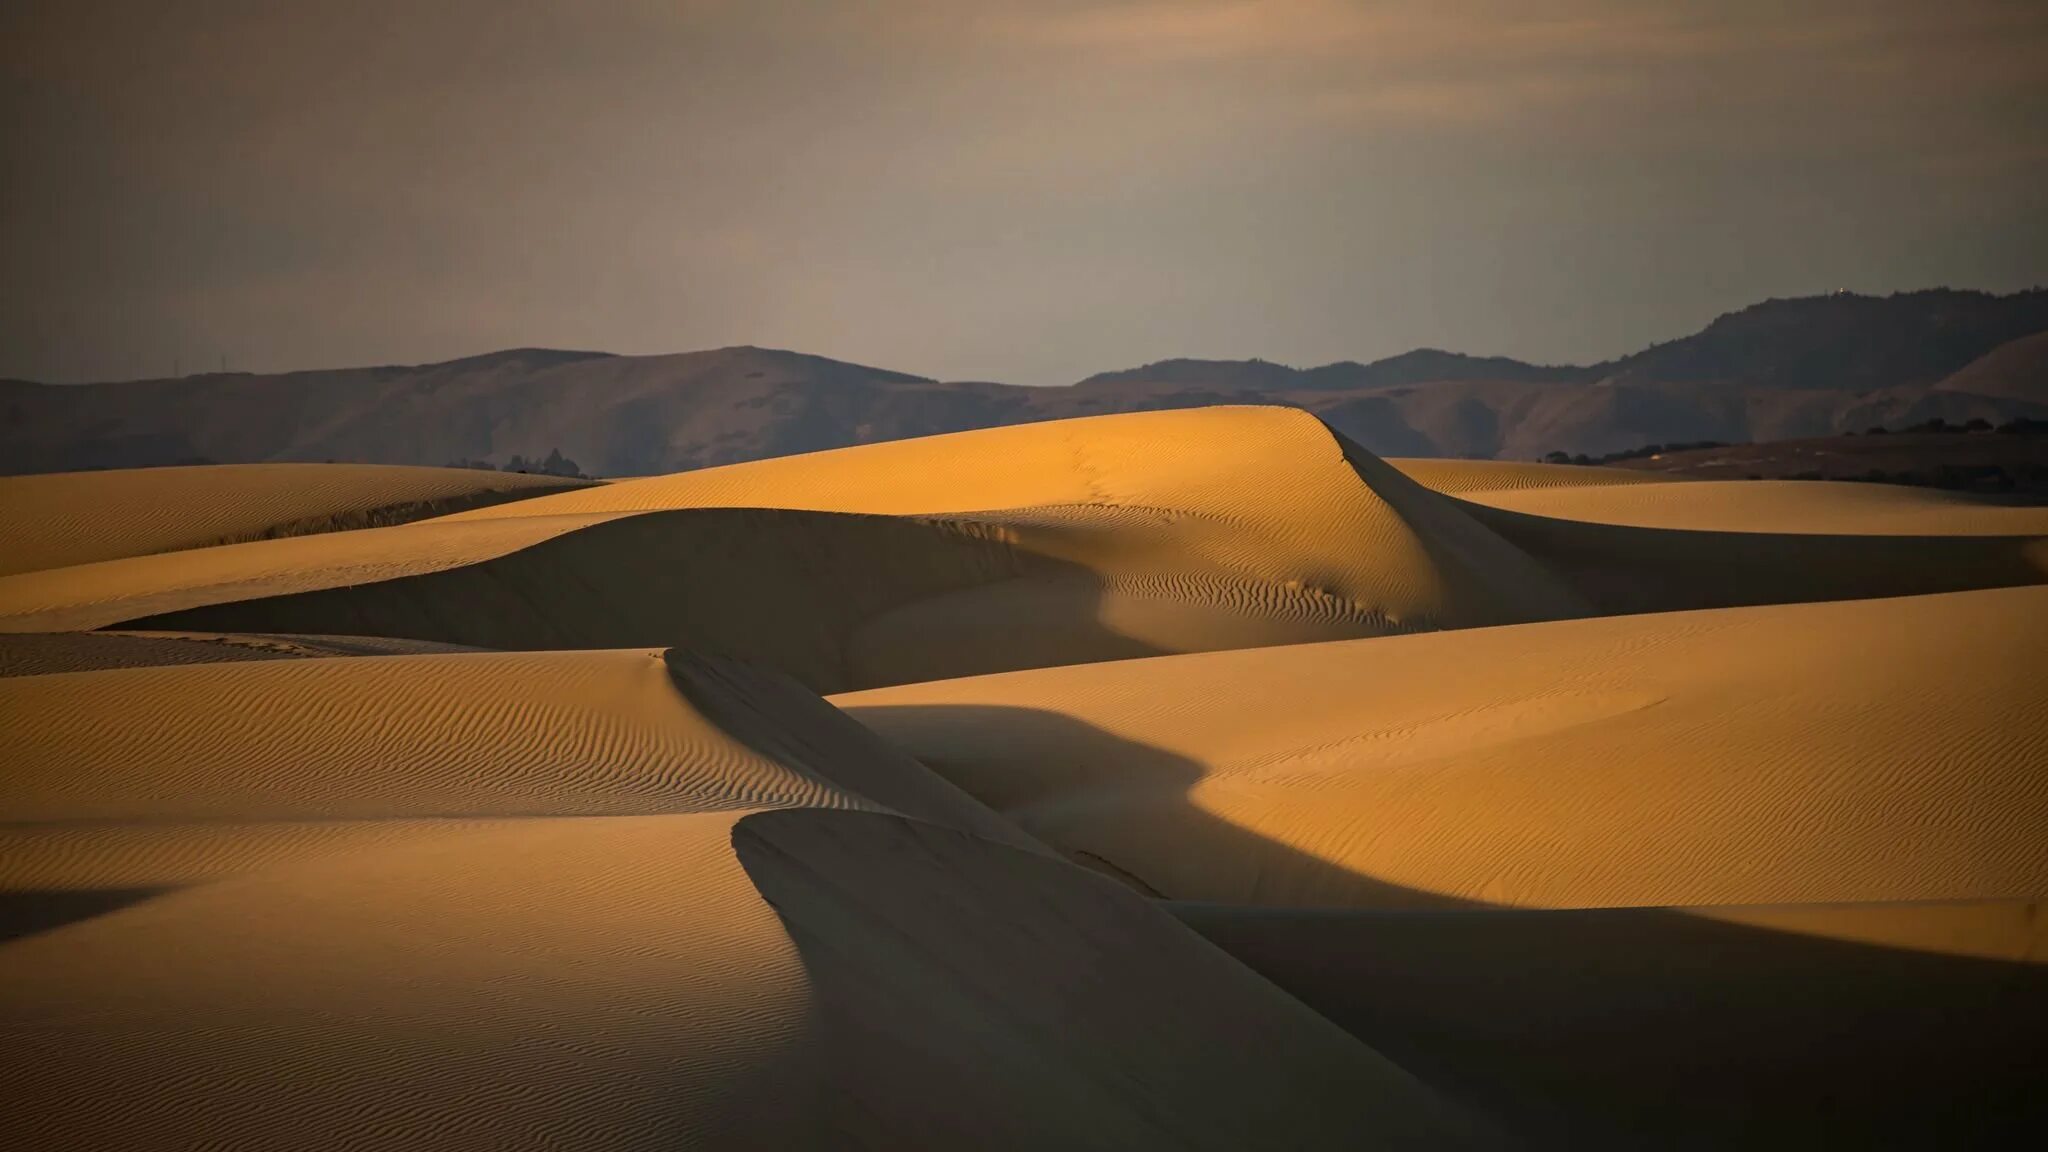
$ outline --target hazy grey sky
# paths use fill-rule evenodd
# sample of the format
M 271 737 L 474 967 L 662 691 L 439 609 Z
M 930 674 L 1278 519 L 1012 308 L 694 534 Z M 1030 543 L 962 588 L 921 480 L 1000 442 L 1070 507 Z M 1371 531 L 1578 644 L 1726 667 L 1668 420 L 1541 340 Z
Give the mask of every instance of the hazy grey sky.
M 1717 313 L 1767 296 L 1947 285 L 2009 290 L 2048 280 L 2048 5 L 2037 0 L 1819 0 L 1815 2 L 1152 0 L 798 2 L 794 0 L 462 0 L 12 0 L 0 8 L 0 375 L 63 381 L 165 375 L 174 363 L 262 370 L 433 360 L 523 344 L 655 353 L 745 342 L 791 348 L 936 376 L 1050 384 L 1166 356 L 1261 357 L 1302 364 L 1385 355 L 1423 344 L 1542 360 L 1594 360 L 1694 329 Z

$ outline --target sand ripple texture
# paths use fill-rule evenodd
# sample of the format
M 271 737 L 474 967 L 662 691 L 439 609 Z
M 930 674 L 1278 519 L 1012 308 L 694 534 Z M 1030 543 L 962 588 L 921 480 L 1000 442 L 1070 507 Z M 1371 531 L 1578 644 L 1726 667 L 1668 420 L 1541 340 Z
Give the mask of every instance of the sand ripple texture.
M 2042 1130 L 2048 862 L 2048 547 L 2038 512 L 1835 485 L 1723 485 L 1555 466 L 1382 461 L 1294 409 L 1217 407 L 1015 426 L 542 494 L 501 476 L 384 469 L 186 469 L 0 482 L 14 570 L 0 586 L 0 1146 L 26 1148 L 1271 1148 L 2006 1146 Z
M 768 806 L 889 807 L 1029 848 L 1032 841 L 782 676 L 677 654 L 630 651 L 506 653 L 242 662 L 19 677 L 0 681 L 0 765 L 0 885 L 22 889 L 144 889 L 215 877 L 300 854 L 323 854 L 416 834 L 422 821 L 476 822 L 749 809 Z
M 17 632 L 108 628 L 390 636 L 493 648 L 542 649 L 680 645 L 771 663 L 821 692 L 1046 664 L 1570 617 L 1588 610 L 1566 583 L 1459 509 L 1291 408 L 1228 408 L 1096 418 L 942 436 L 600 486 L 403 526 L 133 558 L 0 579 L 0 628 Z
M 1404 1071 L 1205 944 L 1170 916 L 1119 885 L 1067 864 L 782 677 L 713 662 L 627 652 L 309 660 L 23 677 L 7 682 L 7 709 L 101 709 L 109 698 L 163 702 L 136 721 L 154 742 L 58 722 L 52 735 L 6 746 L 5 908 L 14 915 L 65 896 L 120 897 L 23 930 L 0 946 L 0 1143 L 37 1148 L 407 1148 L 972 1146 L 981 1147 L 1324 1147 L 1362 1136 L 1383 1147 L 1476 1146 L 1484 1130 Z

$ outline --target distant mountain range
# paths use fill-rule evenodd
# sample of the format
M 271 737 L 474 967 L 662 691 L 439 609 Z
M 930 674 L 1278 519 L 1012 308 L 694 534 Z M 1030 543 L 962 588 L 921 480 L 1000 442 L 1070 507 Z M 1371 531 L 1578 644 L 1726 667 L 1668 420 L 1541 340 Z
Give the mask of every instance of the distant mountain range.
M 977 382 L 950 383 L 803 354 L 747 347 L 649 357 L 523 348 L 441 363 L 259 375 L 228 373 L 81 386 L 0 380 L 0 472 L 20 473 L 197 462 L 333 460 L 422 464 L 540 458 L 555 449 L 597 476 L 658 473 L 895 438 L 1079 415 L 1224 403 L 1278 403 L 1309 409 L 1371 450 L 1386 455 L 1533 459 L 1552 451 L 1599 455 L 1653 442 L 1778 440 L 1925 422 L 2048 418 L 2048 289 L 2004 295 L 1942 289 L 1873 297 L 1850 294 L 1768 301 L 1718 318 L 1699 333 L 1596 366 L 1545 366 L 1425 348 L 1371 363 L 1344 362 L 1303 369 L 1262 361 L 1171 360 L 1097 375 L 1063 388 Z

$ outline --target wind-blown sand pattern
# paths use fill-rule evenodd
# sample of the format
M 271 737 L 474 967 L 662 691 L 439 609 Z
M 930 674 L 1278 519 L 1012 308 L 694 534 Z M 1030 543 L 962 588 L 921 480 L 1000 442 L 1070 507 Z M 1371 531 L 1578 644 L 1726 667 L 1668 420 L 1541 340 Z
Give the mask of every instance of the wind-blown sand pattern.
M 1 948 L 9 1143 L 38 1147 L 289 1142 L 310 1123 L 359 1147 L 625 1145 L 905 1142 L 1002 1132 L 1015 1145 L 1240 1147 L 1274 1132 L 1300 1146 L 1368 1130 L 1392 1146 L 1429 1147 L 1477 1134 L 1427 1089 L 1111 882 L 1075 868 L 783 678 L 669 654 L 632 651 L 305 660 L 31 676 L 4 682 L 7 714 L 42 718 L 7 732 L 5 898 L 22 937 Z M 99 1109 L 80 1089 L 109 1077 L 134 1085 L 120 1110 Z M 122 699 L 152 709 L 129 726 L 93 722 Z
M 771 662 L 821 692 L 1040 665 L 1565 617 L 1586 611 L 1561 580 L 1471 520 L 1459 507 L 1341 442 L 1312 417 L 1294 410 L 1241 408 L 1106 417 L 885 444 L 609 485 L 389 529 L 239 545 L 0 579 L 0 626 L 15 631 L 103 628 L 386 635 L 503 649 L 683 645 Z
M 1092 418 L 907 441 L 596 486 L 383 526 L 375 484 L 263 485 L 167 516 L 198 538 L 155 537 L 81 496 L 54 537 L 106 538 L 98 559 L 0 577 L 0 1139 L 7 1147 L 1258 1148 L 2002 1146 L 2043 1128 L 2048 1006 L 2048 523 L 2031 510 L 1858 485 L 1712 483 L 1553 465 L 1378 460 L 1296 410 L 1228 408 Z M 110 495 L 147 489 L 141 473 L 94 477 Z

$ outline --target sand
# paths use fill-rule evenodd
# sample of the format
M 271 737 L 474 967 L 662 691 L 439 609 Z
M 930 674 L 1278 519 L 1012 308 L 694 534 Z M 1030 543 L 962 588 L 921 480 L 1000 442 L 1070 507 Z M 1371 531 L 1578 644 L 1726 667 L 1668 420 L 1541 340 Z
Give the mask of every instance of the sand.
M 0 682 L 0 809 L 9 815 L 0 876 L 13 939 L 0 945 L 0 1017 L 11 1040 L 0 1057 L 0 1140 L 20 1147 L 281 1146 L 312 1132 L 345 1147 L 794 1146 L 1184 1147 L 1317 1146 L 1359 1138 L 1390 1147 L 1462 1146 L 1479 1130 L 1408 1074 L 1198 939 L 1160 908 L 1063 860 L 781 676 L 671 653 L 626 651 L 265 661 L 26 676 Z M 106 1107 L 105 1084 L 122 1084 L 120 1107 Z
M 143 889 L 185 884 L 417 830 L 417 813 L 440 820 L 493 821 L 757 808 L 769 804 L 856 807 L 882 796 L 895 810 L 960 824 L 1000 842 L 1031 846 L 1028 839 L 786 680 L 755 670 L 735 689 L 737 671 L 656 650 L 549 654 L 502 653 L 238 662 L 21 677 L 0 681 L 0 712 L 10 721 L 0 741 L 0 810 L 7 813 L 0 882 L 21 889 Z M 753 712 L 766 708 L 780 718 L 765 736 Z M 832 748 L 829 759 L 802 755 L 802 748 Z M 780 753 L 770 757 L 745 742 L 749 738 Z M 925 799 L 890 773 L 934 794 Z M 865 787 L 842 787 L 826 771 Z
M 2036 583 L 2048 580 L 2048 509 L 2004 504 L 1992 498 L 1906 486 L 1851 482 L 1700 480 L 1628 469 L 1493 461 L 1392 461 L 1421 484 L 1457 498 L 1471 516 L 1542 563 L 1599 613 L 1646 612 L 1920 594 Z
M 1932 489 L 1873 483 L 1777 480 L 1664 480 L 1656 474 L 1625 473 L 1621 475 L 1646 475 L 1650 483 L 1605 483 L 1576 486 L 1530 484 L 1459 492 L 1467 500 L 1514 512 L 1595 523 L 1725 533 L 1796 533 L 1830 535 L 2048 537 L 2048 508 L 2000 504 L 1994 499 Z
M 1681 477 L 1609 467 L 1496 460 L 1472 460 L 1409 458 L 1389 458 L 1386 462 L 1425 487 L 1445 494 L 1464 496 L 1479 492 L 1521 492 L 1562 488 L 1626 486 L 1685 482 Z
M 1367 908 L 1478 905 L 1585 907 L 2048 897 L 2048 684 L 2034 673 L 2048 647 L 2048 587 L 1937 596 L 1584 620 L 1040 670 L 837 696 L 852 715 L 1049 844 L 1098 859 L 1164 897 L 1226 903 Z
M 1431 491 L 1292 408 L 1213 408 L 1044 423 L 840 450 L 586 488 L 405 525 L 239 544 L 0 577 L 0 633 L 93 629 L 382 636 L 492 649 L 688 648 L 770 664 L 823 693 L 1046 666 L 1624 613 L 1885 596 L 2048 582 L 2048 537 L 2030 533 L 2040 516 L 2014 509 L 1971 508 L 1970 519 L 1938 536 L 1916 534 L 1936 513 L 1909 497 L 1863 507 L 1859 525 L 1879 524 L 1888 508 L 1900 517 L 1885 533 L 1848 535 L 1781 530 L 1788 515 L 1812 527 L 1835 523 L 1827 509 L 1772 514 L 1778 527 L 1707 531 L 1568 518 L 1577 503 L 1647 493 L 1648 507 L 1706 508 L 1725 485 L 1675 482 L 1551 485 L 1557 465 L 1481 466 L 1457 461 L 1433 478 L 1471 500 Z M 1510 510 L 1506 503 L 1541 498 L 1553 516 Z
M 1335 438 L 1314 417 L 1286 408 L 1229 408 L 1108 417 L 943 436 L 596 487 L 399 527 L 227 546 L 0 579 L 0 631 L 99 628 L 397 636 L 489 648 L 541 649 L 685 645 L 773 664 L 823 692 L 1016 668 L 1576 616 L 1588 609 L 1563 581 L 1476 523 L 1455 504 Z
M 1412 912 L 1291 911 L 1210 905 L 1175 905 L 1184 920 L 1323 1014 L 1525 1140 L 1549 1147 L 1996 1146 L 2038 1123 L 2039 1071 L 2048 1055 L 2048 920 L 2038 902 L 1988 901 L 1686 909 Z
M 1555 573 L 1598 613 L 1615 614 L 1904 596 L 2048 583 L 2048 537 L 2028 530 L 2037 523 L 2030 511 L 2015 509 L 1963 509 L 1964 528 L 1982 512 L 2021 514 L 2021 521 L 2001 520 L 2017 534 L 1989 534 L 1950 530 L 1926 535 L 1938 522 L 1913 507 L 1888 531 L 1877 531 L 1884 519 L 1866 507 L 1856 533 L 1783 531 L 1788 521 L 1820 525 L 1803 510 L 1749 515 L 1752 527 L 1741 530 L 1709 530 L 1602 522 L 1563 515 L 1538 515 L 1475 502 L 1464 504 L 1473 517 Z M 1562 488 L 1549 493 L 1529 493 L 1561 511 L 1608 503 L 1603 497 L 1581 499 L 1595 490 Z M 1650 504 L 1657 515 L 1683 516 L 1692 507 L 1685 499 Z M 1711 486 L 1703 481 L 1657 486 L 1656 492 Z M 1474 494 L 1494 500 L 1509 494 Z
M 2016 1145 L 2048 1122 L 2038 1083 L 2048 1011 L 2048 523 L 2039 511 L 1874 485 L 1700 482 L 1560 465 L 1380 460 L 1294 409 L 1223 408 L 1091 418 L 892 443 L 544 494 L 389 488 L 403 470 L 175 470 L 48 479 L 32 569 L 0 576 L 0 1138 L 5 1147 L 1429 1148 Z M 436 517 L 444 502 L 529 496 Z
M 171 467 L 0 477 L 0 536 L 9 546 L 0 559 L 1 575 L 269 537 L 291 536 L 391 524 L 585 486 L 588 482 L 556 477 L 466 469 L 384 465 L 283 463 Z
M 450 653 L 475 649 L 403 638 L 182 632 L 62 632 L 54 633 L 0 633 L 0 677 L 171 665 L 331 657 Z
M 1508 510 L 1501 502 L 1542 496 L 1553 513 L 1615 493 L 1667 494 L 1724 485 L 1656 482 L 1553 486 L 1555 465 L 1436 468 L 1435 481 L 1511 486 L 1462 490 L 1474 503 L 1430 491 L 1291 408 L 1221 408 L 1064 421 L 869 446 L 580 489 L 401 526 L 200 549 L 0 578 L 0 631 L 123 629 L 385 636 L 506 650 L 673 646 L 767 662 L 824 693 L 1024 668 L 1630 612 L 1935 592 L 2048 581 L 2048 545 L 2026 513 L 1998 523 L 2004 534 L 1909 535 L 1931 510 L 1902 504 L 1900 522 L 1883 535 L 1656 529 Z M 1670 507 L 1700 508 L 1702 499 L 1670 497 Z

